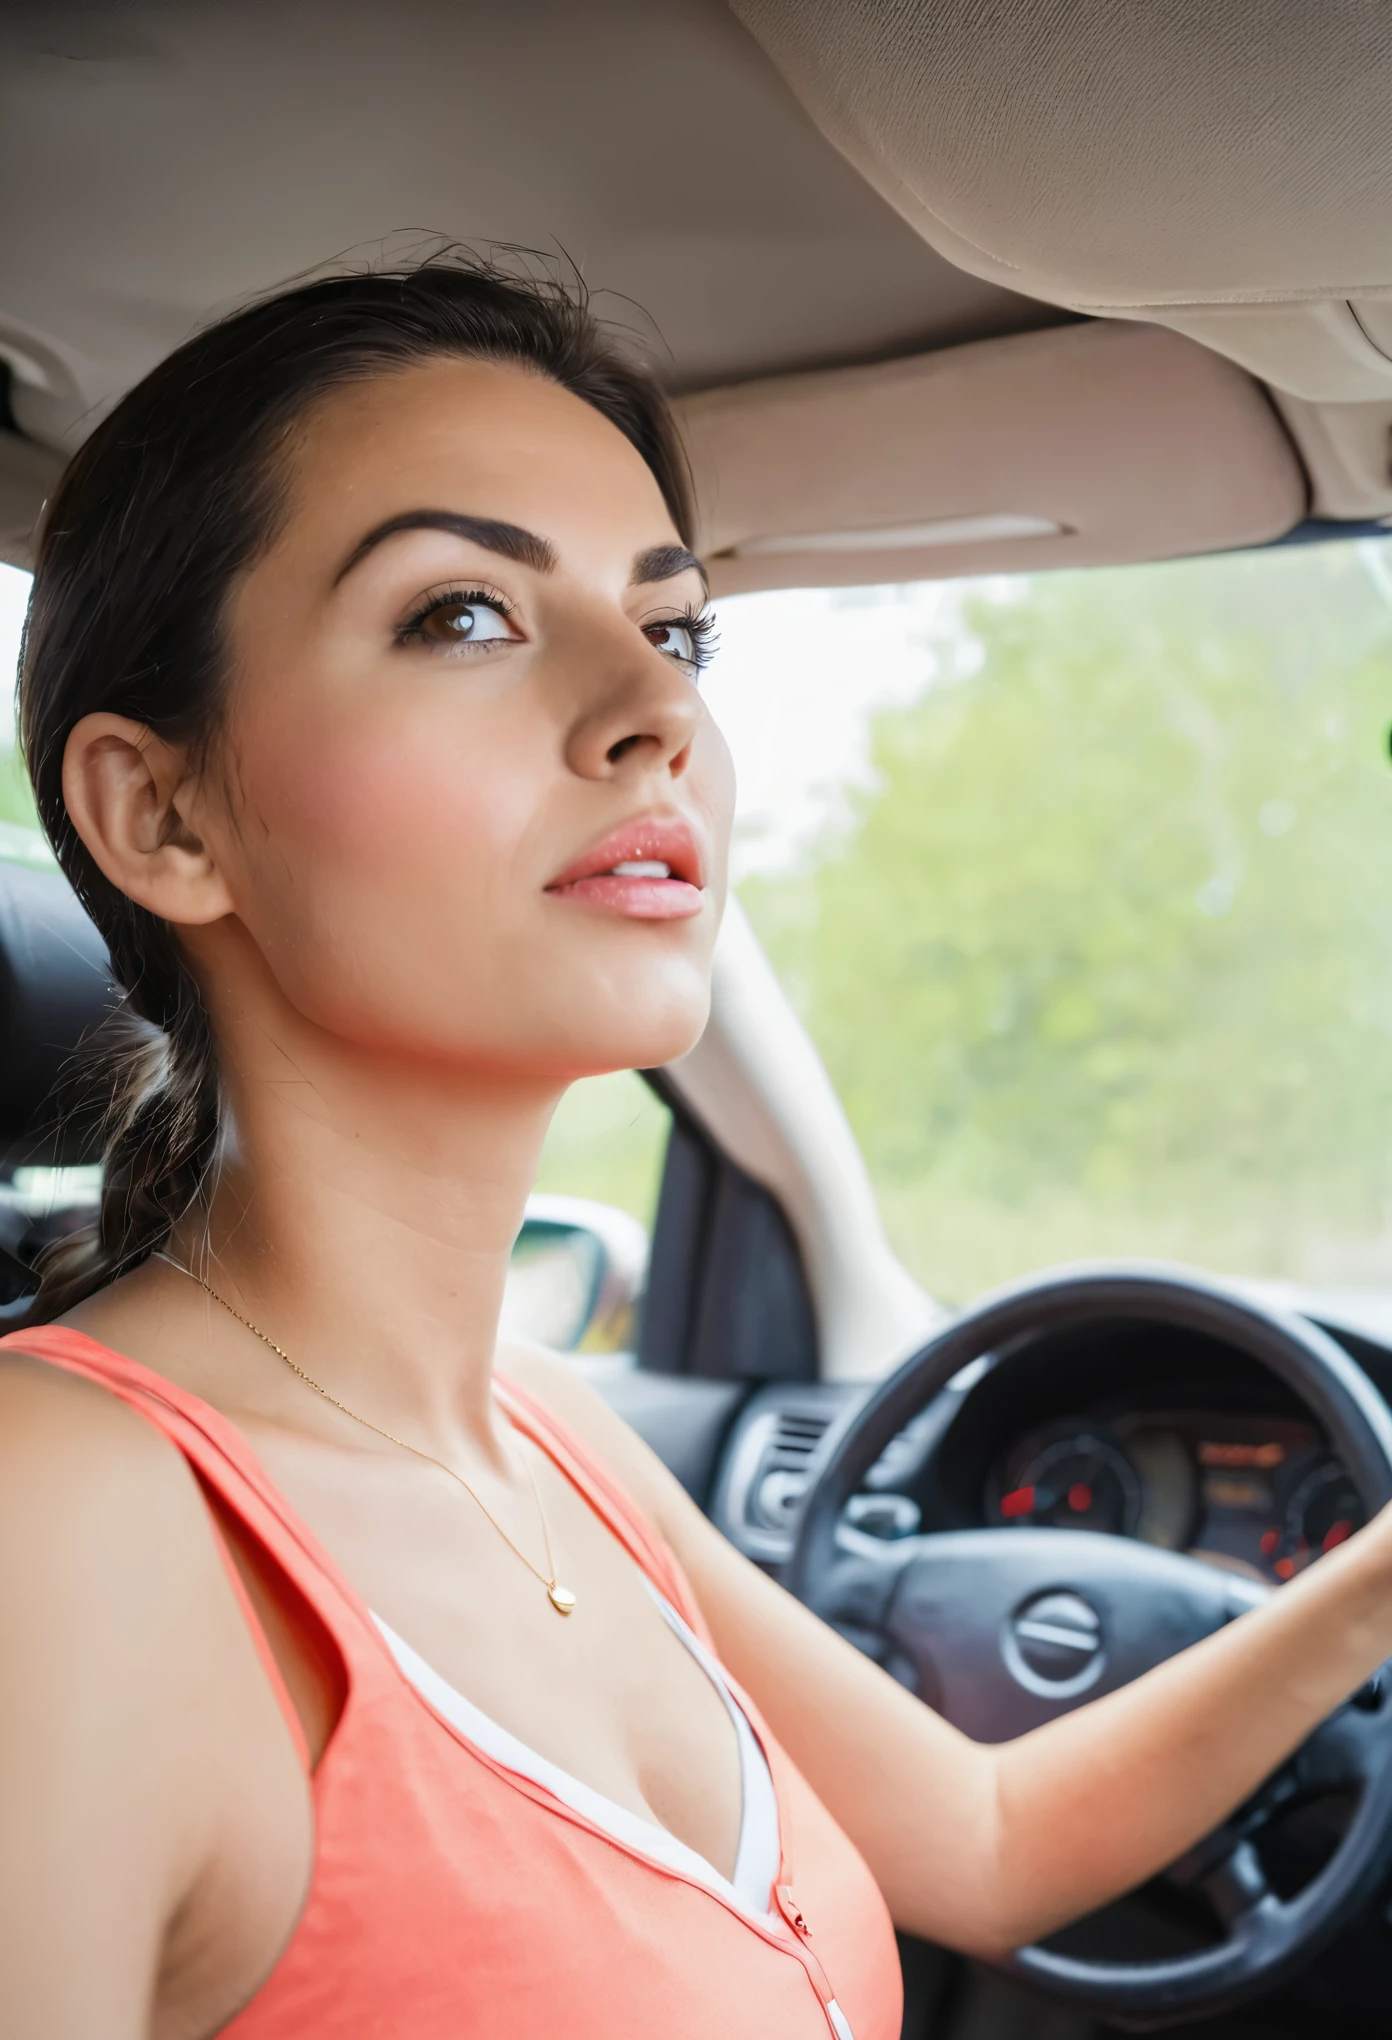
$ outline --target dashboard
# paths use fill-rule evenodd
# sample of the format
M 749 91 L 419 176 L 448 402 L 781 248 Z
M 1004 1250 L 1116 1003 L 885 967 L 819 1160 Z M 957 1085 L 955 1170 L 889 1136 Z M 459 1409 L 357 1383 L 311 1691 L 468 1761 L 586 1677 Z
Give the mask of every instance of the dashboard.
M 1134 1538 L 1275 1587 L 1290 1580 L 1353 1534 L 1367 1520 L 1363 1499 L 1310 1412 L 1267 1371 L 1219 1342 L 1164 1328 L 1120 1325 L 974 1365 L 911 1422 L 867 1475 L 846 1519 L 860 1531 L 886 1537 L 973 1527 L 1049 1526 Z M 862 1383 L 787 1383 L 756 1389 L 727 1433 L 707 1507 L 720 1528 L 754 1560 L 776 1572 L 791 1552 L 802 1495 L 835 1435 L 869 1393 Z M 1392 1352 L 1344 1338 L 1384 1395 L 1392 1399 Z
M 1365 1520 L 1362 1501 L 1347 1471 L 1309 1423 L 1273 1416 L 1184 1408 L 1120 1413 L 1107 1422 L 1072 1414 L 1031 1429 L 1005 1447 L 990 1470 L 983 1499 L 983 1518 L 988 1525 L 1048 1525 L 1131 1537 L 1276 1586 L 1287 1581 L 1351 1535 Z

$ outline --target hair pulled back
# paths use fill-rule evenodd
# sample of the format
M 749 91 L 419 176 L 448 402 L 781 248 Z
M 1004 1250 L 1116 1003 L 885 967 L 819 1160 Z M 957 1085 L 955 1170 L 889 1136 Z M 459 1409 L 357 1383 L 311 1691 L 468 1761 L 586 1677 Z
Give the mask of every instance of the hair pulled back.
M 124 894 L 103 875 L 75 830 L 61 791 L 66 738 L 83 715 L 104 710 L 137 720 L 204 763 L 218 734 L 228 662 L 223 623 L 231 584 L 273 541 L 286 500 L 286 453 L 296 427 L 313 403 L 342 385 L 443 357 L 521 364 L 571 391 L 616 425 L 647 463 L 686 543 L 692 528 L 688 473 L 667 404 L 653 378 L 603 331 L 579 280 L 448 251 L 411 266 L 317 279 L 276 293 L 195 334 L 134 388 L 92 433 L 60 479 L 40 542 L 19 685 L 21 739 L 43 826 L 62 867 L 107 943 L 128 1019 L 103 1028 L 88 1049 L 83 1085 L 101 1099 L 105 1116 L 104 1191 L 97 1225 L 47 1251 L 30 1322 L 51 1320 L 156 1249 L 204 1193 L 218 1147 L 219 1081 L 214 1042 L 200 990 L 172 927 Z

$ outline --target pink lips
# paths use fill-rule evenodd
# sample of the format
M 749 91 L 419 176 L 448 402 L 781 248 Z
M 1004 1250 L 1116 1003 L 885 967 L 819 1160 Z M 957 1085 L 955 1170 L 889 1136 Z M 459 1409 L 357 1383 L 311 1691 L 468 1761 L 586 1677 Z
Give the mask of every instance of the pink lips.
M 668 815 L 650 815 L 626 824 L 611 832 L 553 879 L 546 888 L 548 896 L 603 908 L 635 919 L 660 920 L 692 917 L 701 911 L 705 879 L 704 860 L 692 830 L 682 818 Z M 665 866 L 666 872 L 616 869 L 629 866 Z

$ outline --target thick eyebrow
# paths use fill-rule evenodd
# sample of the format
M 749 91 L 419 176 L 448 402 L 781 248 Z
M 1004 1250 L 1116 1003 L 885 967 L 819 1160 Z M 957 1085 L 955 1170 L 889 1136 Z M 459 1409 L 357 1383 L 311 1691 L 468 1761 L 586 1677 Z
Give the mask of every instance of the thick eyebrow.
M 524 528 L 502 521 L 443 510 L 424 509 L 404 513 L 374 528 L 361 540 L 334 578 L 335 587 L 375 548 L 398 533 L 413 530 L 438 530 L 457 536 L 545 575 L 553 571 L 557 563 L 557 552 L 547 539 Z
M 688 571 L 698 572 L 704 587 L 709 587 L 707 575 L 700 559 L 685 547 L 668 545 L 651 548 L 639 554 L 634 561 L 630 585 L 637 586 L 665 581 Z

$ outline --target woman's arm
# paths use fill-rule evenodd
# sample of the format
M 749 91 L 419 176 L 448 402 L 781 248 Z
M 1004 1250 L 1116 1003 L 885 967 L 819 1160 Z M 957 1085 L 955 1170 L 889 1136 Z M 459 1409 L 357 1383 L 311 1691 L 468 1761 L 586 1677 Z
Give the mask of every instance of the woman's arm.
M 728 1664 L 756 1699 L 785 1746 L 865 1855 L 899 1925 L 980 1955 L 997 1955 L 1041 1936 L 1136 1886 L 1179 1856 L 1235 1807 L 1392 1651 L 1392 1520 L 1384 1518 L 1259 1609 L 1127 1686 L 1004 1745 L 978 1746 L 944 1723 L 733 1551 L 689 1504 L 663 1516 Z
M 304 1870 L 276 1846 L 276 1791 L 304 1794 L 304 1780 L 223 1570 L 204 1503 L 181 1456 L 112 1396 L 44 1364 L 0 1355 L 0 1987 L 0 2033 L 36 2040 L 147 2040 L 150 2033 L 204 2031 L 231 2012 L 273 1954 L 298 1903 Z M 234 1866 L 243 1855 L 273 1914 L 261 1922 L 262 1895 L 240 1887 Z
M 1027 1943 L 1145 1881 L 1217 1825 L 1392 1651 L 1392 1517 L 1387 1513 L 1257 1610 L 1118 1691 L 1002 1746 L 977 1745 L 925 1707 L 740 1555 L 708 1522 L 654 1454 L 570 1371 L 554 1363 L 536 1384 L 607 1460 L 658 1522 L 690 1576 L 724 1662 L 753 1696 L 785 1748 L 863 1853 L 900 1927 L 951 1946 L 990 1957 Z
M 155 1439 L 111 1398 L 44 1367 L 6 1357 L 0 1368 L 0 1801 L 0 2029 L 44 2040 L 133 2040 L 146 2035 L 166 1927 L 192 1876 L 197 1844 L 178 1801 L 186 1736 L 168 1706 L 166 1600 L 176 1585 L 177 1552 L 170 1552 L 163 1502 L 168 1477 Z

